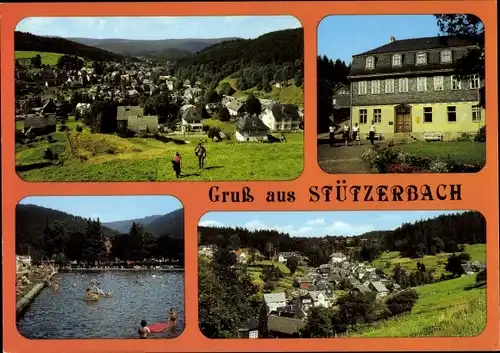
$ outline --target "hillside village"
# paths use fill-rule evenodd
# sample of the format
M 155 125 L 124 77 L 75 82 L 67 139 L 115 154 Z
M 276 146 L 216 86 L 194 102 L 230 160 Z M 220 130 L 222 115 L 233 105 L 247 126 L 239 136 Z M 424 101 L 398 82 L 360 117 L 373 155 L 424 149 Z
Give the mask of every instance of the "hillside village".
M 478 290 L 474 295 L 484 294 L 482 284 L 486 275 L 486 266 L 483 257 L 479 253 L 484 253 L 484 244 L 468 245 L 462 248 L 461 252 L 426 256 L 408 261 L 399 256 L 386 260 L 391 253 L 386 251 L 369 261 L 364 261 L 355 256 L 352 247 L 330 253 L 327 262 L 320 264 L 311 264 L 311 259 L 300 251 L 277 252 L 275 248 L 270 257 L 267 251 L 262 252 L 254 248 L 240 248 L 232 250 L 238 242 L 233 234 L 229 241 L 229 248 L 205 242 L 198 250 L 202 284 L 203 289 L 211 275 L 204 275 L 205 271 L 217 271 L 218 267 L 225 268 L 220 262 L 231 263 L 224 254 L 229 251 L 234 259 L 231 267 L 240 277 L 241 285 L 252 286 L 244 283 L 249 279 L 255 288 L 255 293 L 246 299 L 246 305 L 252 306 L 238 330 L 239 337 L 254 338 L 271 337 L 279 338 L 310 337 L 312 327 L 317 327 L 318 316 L 323 309 L 338 319 L 346 315 L 361 316 L 350 326 L 329 328 L 329 337 L 361 334 L 371 324 L 384 325 L 385 319 L 394 316 L 403 315 L 400 320 L 418 320 L 411 315 L 412 308 L 419 305 L 419 292 L 426 293 L 426 288 L 435 287 L 432 293 L 444 301 L 450 290 L 455 287 L 461 297 L 466 295 L 467 285 Z M 202 229 L 206 241 L 216 234 L 221 234 L 212 239 L 219 239 L 228 229 Z M 253 240 L 240 229 L 236 229 L 234 234 L 240 234 L 241 246 L 249 246 L 248 242 L 260 243 L 258 239 Z M 354 313 L 349 305 L 368 306 L 370 314 Z M 211 294 L 202 292 L 200 298 L 204 305 L 212 304 Z M 310 242 L 309 249 L 313 249 L 315 242 L 327 242 L 319 239 L 300 239 L 305 243 Z M 362 235 L 360 239 L 362 248 L 371 242 L 370 238 Z M 407 309 L 397 313 L 393 306 L 398 302 Z M 200 326 L 205 334 L 214 335 L 211 329 Z M 258 237 L 262 236 L 267 230 L 261 230 Z M 263 309 L 265 313 L 265 325 L 263 319 Z M 219 276 L 231 276 L 226 273 Z M 428 298 L 421 303 L 428 303 Z M 214 266 L 211 270 L 206 267 Z
M 103 54 L 102 60 L 90 60 L 77 55 L 22 51 L 16 53 L 16 139 L 18 172 L 29 178 L 32 170 L 36 178 L 49 176 L 42 168 L 64 168 L 69 165 L 80 168 L 82 163 L 90 164 L 108 161 L 118 154 L 126 155 L 127 159 L 142 159 L 152 155 L 161 156 L 167 149 L 172 156 L 175 151 L 193 150 L 199 141 L 205 144 L 208 158 L 231 150 L 235 143 L 287 143 L 288 147 L 270 146 L 256 147 L 262 152 L 289 149 L 302 153 L 303 99 L 295 100 L 276 93 L 302 84 L 299 78 L 293 79 L 294 71 L 281 75 L 274 81 L 268 66 L 263 66 L 271 75 L 263 87 L 259 82 L 256 88 L 241 89 L 237 71 L 227 77 L 204 77 L 187 74 L 191 62 L 162 61 L 155 58 L 142 57 L 110 59 Z M 136 138 L 151 139 L 151 143 L 139 142 Z M 248 158 L 245 151 L 251 147 L 243 147 L 243 158 Z M 219 49 L 220 43 L 213 46 L 215 55 Z M 297 160 L 298 165 L 296 169 L 301 170 L 301 161 Z M 112 134 L 120 138 L 105 138 Z M 154 145 L 154 151 L 145 149 Z M 230 166 L 212 166 L 218 168 Z

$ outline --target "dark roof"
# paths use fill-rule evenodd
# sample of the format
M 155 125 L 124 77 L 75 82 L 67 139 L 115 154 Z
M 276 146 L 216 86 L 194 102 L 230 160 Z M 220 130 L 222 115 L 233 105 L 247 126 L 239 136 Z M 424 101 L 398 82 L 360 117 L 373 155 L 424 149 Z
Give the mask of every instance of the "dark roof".
M 202 119 L 202 117 L 197 107 L 190 107 L 183 111 L 182 116 L 182 118 L 186 121 L 201 121 Z
M 294 334 L 299 333 L 300 329 L 305 326 L 305 322 L 299 319 L 284 317 L 273 315 L 268 315 L 268 327 L 269 331 L 276 332 L 284 333 L 290 335 Z
M 255 116 L 246 115 L 238 120 L 236 123 L 236 129 L 241 132 L 244 131 L 269 131 L 269 128 L 261 121 L 259 117 Z
M 252 317 L 239 329 L 244 331 L 248 330 L 249 331 L 257 330 L 259 326 L 259 324 L 257 320 L 254 318 Z
M 390 53 L 405 52 L 423 50 L 457 47 L 474 46 L 478 41 L 471 37 L 443 36 L 436 36 L 434 37 L 414 38 L 410 39 L 396 40 L 395 41 L 376 48 L 353 56 L 358 56 L 374 54 Z
M 24 127 L 25 129 L 32 128 L 42 128 L 53 125 L 56 125 L 56 120 L 54 117 L 50 117 L 46 118 L 41 116 L 37 116 L 35 115 L 33 116 L 28 116 L 25 118 Z
M 300 120 L 300 118 L 297 106 L 290 104 L 274 104 L 271 109 L 272 112 L 274 117 L 277 121 L 283 120 L 287 118 L 293 120 L 291 121 L 296 121 Z

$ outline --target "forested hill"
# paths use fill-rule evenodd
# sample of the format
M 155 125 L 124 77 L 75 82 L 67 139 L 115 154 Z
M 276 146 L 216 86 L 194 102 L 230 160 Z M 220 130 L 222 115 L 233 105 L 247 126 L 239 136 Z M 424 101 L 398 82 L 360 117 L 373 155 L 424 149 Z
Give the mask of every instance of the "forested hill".
M 55 222 L 63 224 L 64 228 L 68 233 L 73 232 L 84 232 L 87 226 L 87 219 L 56 210 L 35 205 L 20 204 L 16 208 L 16 243 L 17 251 L 21 253 L 25 252 L 27 247 L 30 246 L 34 248 L 41 247 L 42 239 L 42 234 L 48 222 L 50 226 Z M 104 237 L 112 237 L 119 233 L 105 226 L 101 227 Z
M 112 61 L 135 60 L 135 59 L 126 57 L 122 55 L 79 43 L 59 37 L 53 37 L 39 36 L 29 33 L 16 31 L 14 35 L 15 43 L 15 51 L 22 51 L 45 52 L 64 54 L 75 55 L 88 60 L 99 61 Z
M 304 238 L 292 237 L 288 234 L 270 230 L 262 230 L 252 231 L 242 228 L 235 228 L 199 227 L 200 245 L 215 244 L 221 246 L 226 246 L 248 248 L 255 248 L 267 256 L 279 252 L 298 251 L 309 258 L 313 266 L 327 263 L 332 252 L 341 252 L 361 261 L 371 261 L 385 251 L 399 251 L 403 257 L 410 257 L 415 258 L 442 252 L 455 252 L 461 250 L 459 245 L 464 244 L 486 243 L 486 223 L 484 218 L 480 213 L 472 211 L 462 213 L 442 215 L 435 218 L 404 224 L 394 230 L 370 232 L 356 236 L 329 236 L 318 238 Z
M 128 233 L 133 223 L 141 224 L 144 228 L 144 230 L 150 232 L 152 235 L 157 236 L 167 233 L 175 238 L 184 238 L 184 212 L 182 208 L 163 215 L 157 215 L 136 219 L 127 220 L 105 223 L 102 224 L 121 233 Z
M 238 39 L 224 42 L 210 46 L 188 57 L 180 59 L 174 67 L 174 74 L 181 79 L 198 79 L 207 84 L 220 81 L 229 76 L 238 79 L 238 89 L 246 89 L 261 84 L 267 84 L 272 81 L 281 82 L 292 79 L 298 74 L 303 77 L 304 37 L 302 28 L 270 32 L 254 39 Z

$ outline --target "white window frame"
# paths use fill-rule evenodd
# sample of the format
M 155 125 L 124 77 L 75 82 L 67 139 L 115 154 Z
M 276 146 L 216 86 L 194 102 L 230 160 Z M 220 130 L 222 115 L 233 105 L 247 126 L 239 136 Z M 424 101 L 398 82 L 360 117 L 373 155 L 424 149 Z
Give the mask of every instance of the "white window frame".
M 370 56 L 366 58 L 365 63 L 365 69 L 374 69 L 375 67 L 375 58 L 372 56 Z
M 419 92 L 423 92 L 427 91 L 427 81 L 426 77 L 417 77 L 416 80 L 417 91 Z
M 380 94 L 381 92 L 381 85 L 380 80 L 374 80 L 372 81 L 371 82 L 371 94 Z
M 443 91 L 444 89 L 444 76 L 435 76 L 434 78 L 433 76 L 433 81 L 434 91 Z
M 367 81 L 359 81 L 358 84 L 358 95 L 366 95 L 368 90 L 367 89 Z
M 426 65 L 427 63 L 427 53 L 425 52 L 419 52 L 417 53 L 416 54 L 416 62 L 415 60 L 416 65 Z M 422 59 L 423 57 L 423 61 Z
M 477 123 L 482 121 L 482 109 L 481 107 L 476 105 L 471 107 L 472 109 L 472 122 L 473 122 Z
M 359 123 L 362 124 L 366 124 L 368 120 L 368 114 L 367 109 L 360 109 L 359 112 Z
M 423 110 L 423 123 L 432 123 L 433 121 L 433 111 L 432 107 L 424 107 Z M 430 121 L 426 121 L 425 119 L 426 115 L 430 115 L 431 118 Z M 430 112 L 426 112 L 426 109 L 430 109 Z
M 457 118 L 457 110 L 456 106 L 448 106 L 447 109 L 447 122 L 450 123 L 456 123 L 458 119 Z M 455 121 L 450 121 L 450 112 L 454 113 L 455 117 Z M 451 111 L 450 108 L 453 108 Z
M 400 54 L 393 54 L 391 62 L 393 67 L 398 67 L 402 66 L 402 55 Z
M 451 76 L 450 81 L 451 79 L 451 90 L 461 90 L 462 88 L 461 81 L 457 79 L 456 78 L 455 76 Z
M 407 93 L 409 89 L 409 83 L 408 78 L 399 78 L 398 81 L 398 91 L 401 93 Z
M 440 55 L 440 59 L 441 63 L 452 63 L 452 51 L 448 49 L 444 49 L 446 50 L 441 51 Z
M 384 85 L 385 83 L 385 93 L 390 94 L 390 93 L 394 93 L 395 80 L 393 79 L 386 79 Z
M 381 123 L 382 113 L 382 112 L 380 108 L 375 108 L 377 109 L 373 109 L 373 119 L 374 123 L 379 124 Z
M 470 90 L 471 89 L 479 89 L 481 86 L 481 81 L 479 75 L 475 74 L 471 79 L 469 83 Z

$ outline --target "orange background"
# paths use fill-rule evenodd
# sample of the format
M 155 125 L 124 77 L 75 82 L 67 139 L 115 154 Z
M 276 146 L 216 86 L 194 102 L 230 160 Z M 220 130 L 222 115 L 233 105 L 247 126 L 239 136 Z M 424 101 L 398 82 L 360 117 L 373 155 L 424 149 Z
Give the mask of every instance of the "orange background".
M 2 230 L 4 245 L 3 272 L 3 304 L 4 352 L 26 352 L 51 353 L 59 351 L 72 352 L 181 352 L 294 351 L 433 350 L 492 350 L 498 348 L 499 324 L 498 197 L 497 121 L 497 54 L 496 5 L 494 1 L 462 1 L 293 2 L 225 3 L 106 3 L 0 4 L 2 51 L 1 49 L 2 217 Z M 112 183 L 25 183 L 15 174 L 14 109 L 14 65 L 13 32 L 18 21 L 24 17 L 65 16 L 176 16 L 227 15 L 293 15 L 301 20 L 305 31 L 305 106 L 306 118 L 304 172 L 299 178 L 289 182 L 210 182 Z M 447 210 L 473 209 L 481 212 L 487 219 L 487 260 L 488 276 L 487 299 L 487 327 L 480 336 L 465 338 L 429 338 L 359 339 L 353 338 L 297 340 L 281 339 L 209 340 L 202 335 L 197 326 L 197 224 L 200 217 L 208 211 L 234 210 L 397 210 L 402 208 L 409 210 Z M 487 165 L 478 174 L 390 175 L 342 175 L 349 184 L 414 184 L 427 183 L 431 185 L 454 183 L 463 185 L 462 201 L 394 203 L 309 203 L 308 189 L 310 185 L 336 185 L 337 176 L 323 173 L 317 163 L 316 138 L 316 60 L 317 50 L 316 29 L 321 19 L 330 14 L 410 14 L 467 13 L 478 15 L 486 26 L 487 116 Z M 54 195 L 98 195 L 141 194 L 150 195 L 159 193 L 173 195 L 180 199 L 185 208 L 185 246 L 186 256 L 185 329 L 181 337 L 165 340 L 27 340 L 18 333 L 15 323 L 15 207 L 18 201 L 27 196 Z M 211 204 L 208 199 L 208 189 L 214 184 L 225 190 L 239 190 L 245 185 L 251 187 L 256 200 L 250 204 Z M 267 204 L 264 199 L 268 190 L 295 190 L 298 201 L 288 204 Z M 338 28 L 348 36 L 349 28 Z

